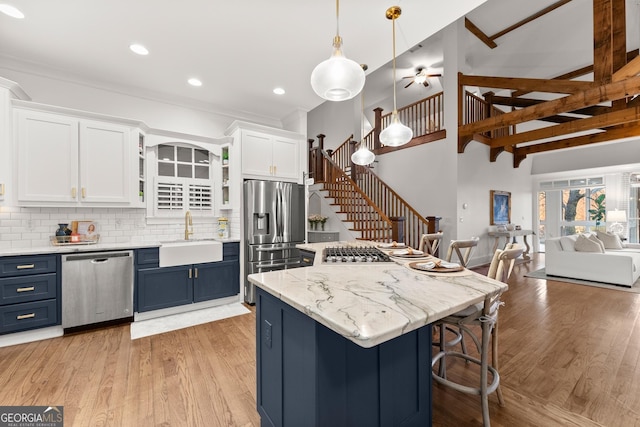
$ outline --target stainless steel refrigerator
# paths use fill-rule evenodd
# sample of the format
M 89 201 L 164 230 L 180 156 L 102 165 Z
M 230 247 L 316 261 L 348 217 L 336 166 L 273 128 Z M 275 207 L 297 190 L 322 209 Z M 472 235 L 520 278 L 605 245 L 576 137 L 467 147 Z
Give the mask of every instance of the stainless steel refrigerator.
M 245 240 L 245 301 L 251 304 L 255 303 L 255 288 L 246 278 L 248 274 L 300 267 L 300 252 L 296 245 L 305 241 L 305 195 L 304 186 L 292 183 L 272 181 L 249 180 L 244 182 L 244 220 Z

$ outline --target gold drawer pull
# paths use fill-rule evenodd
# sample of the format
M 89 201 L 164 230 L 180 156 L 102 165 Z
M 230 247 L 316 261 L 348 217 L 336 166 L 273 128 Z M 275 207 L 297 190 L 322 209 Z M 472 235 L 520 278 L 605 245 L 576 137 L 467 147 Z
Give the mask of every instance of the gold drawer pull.
M 31 313 L 29 314 L 19 315 L 17 316 L 17 320 L 22 320 L 31 318 L 35 318 L 35 313 Z
M 1 184 L 0 185 L 0 196 L 4 196 L 5 190 L 5 184 L 3 183 Z
M 18 270 L 27 269 L 31 269 L 35 267 L 35 264 L 27 264 L 23 265 L 19 265 L 16 267 Z
M 83 199 L 86 198 L 86 189 L 87 188 L 83 187 L 82 186 L 81 193 Z
M 71 192 L 71 196 L 74 200 L 77 196 L 77 191 L 76 187 L 72 187 Z
M 192 270 L 193 269 L 189 268 L 188 273 L 188 278 L 191 279 L 192 277 Z
M 17 288 L 17 292 L 23 292 L 34 291 L 35 289 L 34 285 L 29 287 Z
M 303 258 L 303 262 L 308 263 L 312 262 L 311 261 L 311 259 L 309 258 Z
M 198 268 L 193 269 L 195 270 L 195 277 L 197 280 L 198 276 Z

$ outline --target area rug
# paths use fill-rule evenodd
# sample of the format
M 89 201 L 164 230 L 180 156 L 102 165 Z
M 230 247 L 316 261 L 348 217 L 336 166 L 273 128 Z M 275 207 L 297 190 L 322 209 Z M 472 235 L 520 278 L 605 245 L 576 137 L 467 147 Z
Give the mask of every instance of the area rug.
M 130 326 L 131 340 L 189 327 L 235 316 L 247 314 L 251 312 L 242 303 L 237 303 L 197 310 L 190 312 L 177 314 L 151 319 L 133 322 Z
M 527 273 L 523 276 L 532 278 L 549 280 L 565 282 L 582 285 L 586 285 L 634 293 L 640 293 L 640 280 L 636 281 L 631 288 L 624 286 L 589 281 L 555 276 L 550 276 L 546 275 L 545 268 Z

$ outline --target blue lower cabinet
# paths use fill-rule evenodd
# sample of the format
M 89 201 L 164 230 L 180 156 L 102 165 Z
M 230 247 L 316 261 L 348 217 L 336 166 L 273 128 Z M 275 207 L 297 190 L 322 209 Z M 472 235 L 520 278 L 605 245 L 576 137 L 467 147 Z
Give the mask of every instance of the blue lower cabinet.
M 239 264 L 237 260 L 223 261 L 214 263 L 194 265 L 197 270 L 197 273 L 193 283 L 194 295 L 194 302 L 198 302 L 236 295 L 239 293 Z
M 51 326 L 59 325 L 61 317 L 60 297 L 61 293 L 61 280 L 59 270 L 60 256 L 53 254 L 44 255 L 27 255 L 0 257 L 0 334 L 4 334 Z
M 192 303 L 193 301 L 193 288 L 192 279 L 190 275 L 191 266 L 177 266 L 179 267 L 151 268 L 139 270 L 137 276 L 138 291 L 137 295 L 138 299 L 137 310 L 142 312 L 164 308 Z
M 426 326 L 371 348 L 362 348 L 264 291 L 257 289 L 256 337 L 257 365 L 257 406 L 262 426 L 329 426 L 334 427 L 373 426 L 431 426 L 431 325 Z
M 211 263 L 196 264 L 172 267 L 158 267 L 157 248 L 140 250 L 136 254 L 137 260 L 136 293 L 136 312 L 142 312 L 183 305 L 237 295 L 240 291 L 238 248 L 239 243 L 224 243 L 223 250 L 223 261 Z

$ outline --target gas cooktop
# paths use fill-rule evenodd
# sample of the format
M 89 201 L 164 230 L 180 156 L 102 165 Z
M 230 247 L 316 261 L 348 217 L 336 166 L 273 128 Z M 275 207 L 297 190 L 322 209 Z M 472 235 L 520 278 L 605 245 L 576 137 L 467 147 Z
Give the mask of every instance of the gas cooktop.
M 388 255 L 374 247 L 368 246 L 337 246 L 333 247 L 326 247 L 323 251 L 323 257 L 322 259 L 324 263 L 358 263 L 381 262 L 392 262 Z

